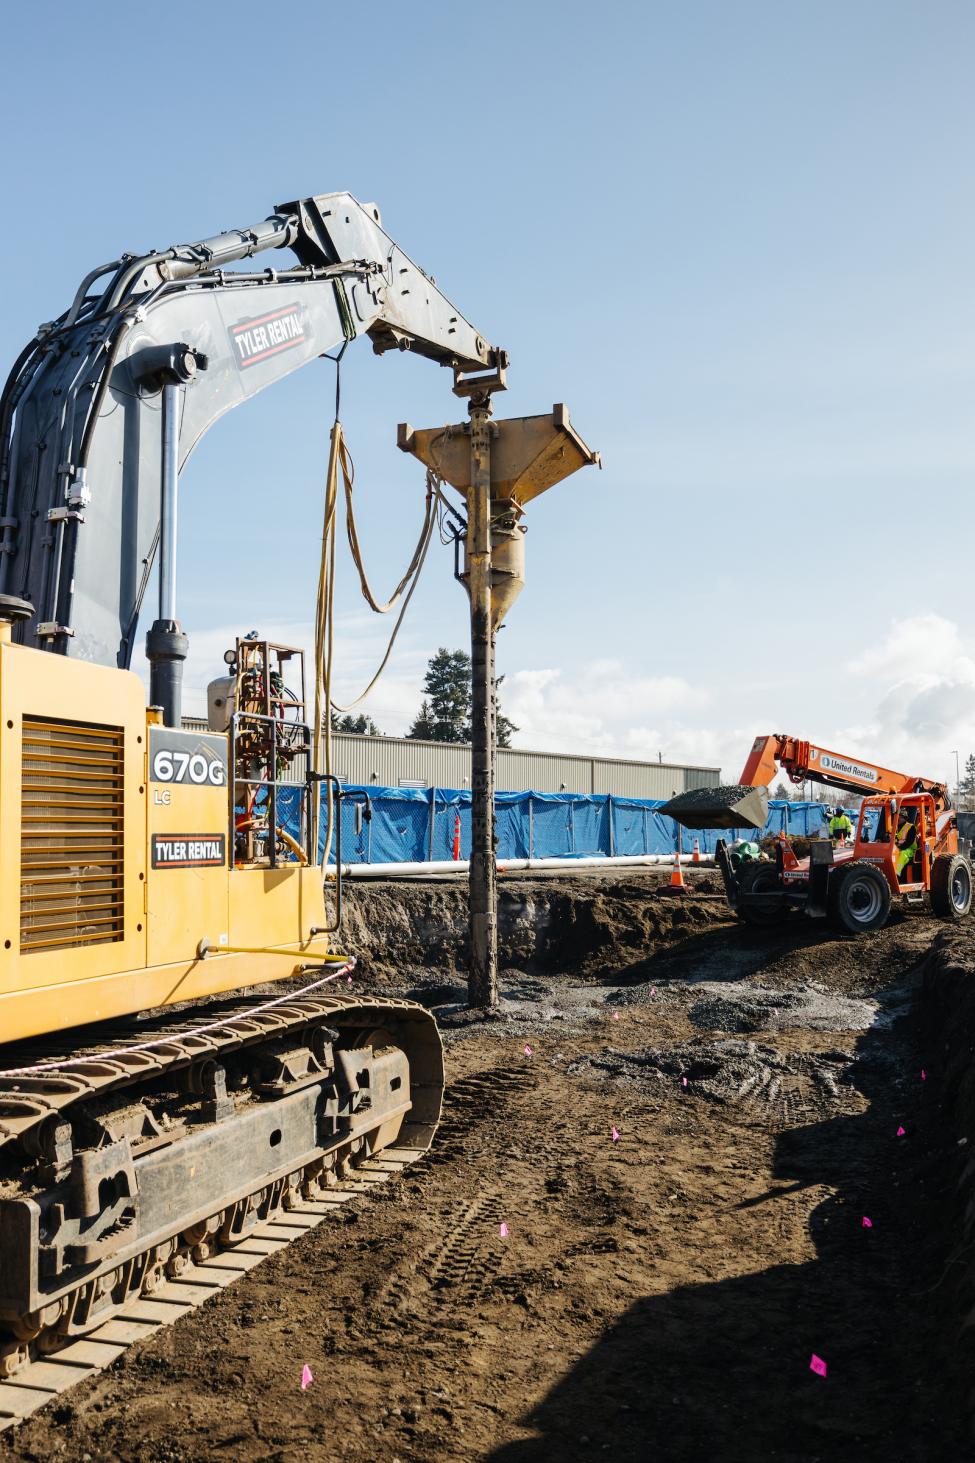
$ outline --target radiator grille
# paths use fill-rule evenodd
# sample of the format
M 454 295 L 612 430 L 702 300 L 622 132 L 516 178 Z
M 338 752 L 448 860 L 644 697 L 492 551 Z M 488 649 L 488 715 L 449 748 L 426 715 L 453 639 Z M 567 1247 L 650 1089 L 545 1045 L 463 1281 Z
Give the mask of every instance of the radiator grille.
M 122 940 L 123 932 L 124 732 L 119 728 L 25 717 L 23 722 L 20 941 L 22 951 L 63 948 Z

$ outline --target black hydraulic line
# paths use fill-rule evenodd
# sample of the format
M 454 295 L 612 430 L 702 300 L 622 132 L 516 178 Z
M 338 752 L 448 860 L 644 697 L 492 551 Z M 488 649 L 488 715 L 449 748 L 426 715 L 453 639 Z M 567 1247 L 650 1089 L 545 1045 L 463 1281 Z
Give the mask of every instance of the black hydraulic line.
M 122 640 L 122 668 L 128 669 L 130 665 L 135 636 L 145 595 L 150 581 L 152 568 L 158 548 L 160 536 L 160 526 L 158 523 L 147 555 L 143 562 L 143 573 L 136 592 L 134 608 Z
M 63 328 L 70 329 L 78 319 L 82 307 L 85 302 L 89 287 L 98 279 L 111 270 L 118 270 L 122 261 L 115 259 L 92 270 L 86 275 L 78 289 L 74 299 L 65 319 Z
M 0 433 L 5 425 L 5 416 L 8 409 L 8 405 L 22 371 L 32 356 L 41 348 L 42 342 L 36 335 L 23 348 L 16 359 L 6 379 L 0 398 Z
M 0 529 L 0 590 L 5 589 L 11 554 L 9 550 L 9 536 L 14 526 L 9 520 L 13 517 L 13 481 L 10 475 L 10 466 L 15 433 L 14 415 L 20 402 L 29 391 L 50 357 L 45 350 L 46 340 L 35 339 L 24 348 L 8 378 L 0 403 L 0 516 L 4 521 Z
M 24 387 L 20 385 L 20 379 L 35 356 L 41 351 L 44 342 L 35 336 L 20 352 L 6 380 L 0 399 L 0 506 L 5 506 L 3 499 L 6 489 L 6 472 L 9 455 L 8 437 L 12 416 Z
M 99 417 L 118 356 L 121 345 L 133 322 L 125 317 L 120 323 L 108 352 L 108 358 L 91 402 L 80 445 L 77 467 L 81 469 L 87 467 L 95 425 Z
M 130 286 L 146 268 L 153 264 L 164 262 L 175 257 L 175 251 L 171 249 L 161 253 L 138 257 L 123 269 L 112 284 L 105 308 L 108 313 L 114 313 L 119 307 L 127 293 Z
M 154 266 L 173 264 L 185 269 L 189 277 L 269 248 L 286 247 L 292 240 L 297 221 L 292 216 L 272 215 L 262 222 L 273 226 L 266 237 L 259 236 L 256 231 L 261 225 L 249 229 L 229 230 L 224 233 L 193 244 L 173 246 L 166 250 L 135 258 L 120 275 L 111 288 L 106 307 L 110 311 L 118 308 L 125 298 L 132 284 L 145 269 Z M 236 247 L 226 243 L 221 250 L 220 242 L 235 234 L 241 242 Z

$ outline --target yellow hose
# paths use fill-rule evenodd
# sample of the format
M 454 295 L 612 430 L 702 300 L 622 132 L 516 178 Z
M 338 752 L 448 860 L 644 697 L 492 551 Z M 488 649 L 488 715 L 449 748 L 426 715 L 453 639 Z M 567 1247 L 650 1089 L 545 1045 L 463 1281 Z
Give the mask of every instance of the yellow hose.
M 309 861 L 307 854 L 290 834 L 280 827 L 276 827 L 275 831 L 276 835 L 297 857 L 301 863 L 308 865 Z M 250 817 L 235 824 L 235 832 L 239 832 L 251 827 L 261 826 L 260 821 Z
M 331 430 L 315 617 L 315 722 L 313 746 L 314 770 L 329 777 L 332 771 L 332 747 L 331 718 L 333 709 L 346 712 L 362 702 L 376 684 L 385 669 L 422 570 L 437 519 L 437 506 L 441 496 L 439 475 L 428 470 L 423 526 L 409 565 L 389 601 L 382 605 L 376 600 L 366 577 L 353 511 L 354 466 L 345 441 L 341 423 L 337 418 Z M 360 695 L 345 706 L 337 706 L 332 700 L 332 676 L 334 660 L 334 598 L 338 480 L 340 466 L 344 481 L 347 533 L 353 560 L 358 571 L 363 596 L 375 612 L 388 613 L 403 596 L 403 602 L 379 668 Z M 322 864 L 323 876 L 334 831 L 334 802 L 331 782 L 327 784 L 327 821 Z M 315 830 L 320 828 L 321 786 L 316 782 L 315 809 Z

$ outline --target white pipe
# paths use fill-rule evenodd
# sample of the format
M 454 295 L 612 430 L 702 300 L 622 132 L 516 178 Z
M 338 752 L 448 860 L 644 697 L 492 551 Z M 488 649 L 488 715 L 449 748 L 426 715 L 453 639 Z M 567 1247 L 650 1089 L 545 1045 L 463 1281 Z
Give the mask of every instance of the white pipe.
M 498 875 L 520 871 L 565 871 L 661 866 L 674 867 L 675 855 L 642 855 L 644 856 L 524 858 L 499 860 L 497 866 Z M 469 860 L 345 864 L 342 868 L 343 877 L 381 878 L 429 874 L 466 874 L 469 870 Z M 682 854 L 679 861 L 685 866 L 693 863 L 693 854 Z M 335 865 L 328 865 L 325 877 L 335 879 Z M 702 856 L 698 866 L 713 866 L 713 860 Z

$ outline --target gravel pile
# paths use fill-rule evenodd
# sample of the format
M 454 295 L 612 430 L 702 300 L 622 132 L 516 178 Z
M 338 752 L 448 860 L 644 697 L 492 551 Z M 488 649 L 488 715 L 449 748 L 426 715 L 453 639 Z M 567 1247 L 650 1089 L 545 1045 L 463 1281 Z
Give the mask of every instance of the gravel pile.
M 630 1052 L 607 1047 L 601 1054 L 570 1063 L 566 1072 L 652 1091 L 678 1083 L 690 1096 L 703 1097 L 723 1104 L 756 1103 L 768 1108 L 802 1109 L 809 1117 L 847 1103 L 852 1089 L 841 1081 L 851 1062 L 844 1053 L 781 1053 L 771 1047 L 748 1040 L 728 1039 L 685 1043 L 664 1049 L 646 1048 Z
M 723 785 L 693 789 L 678 795 L 670 800 L 665 806 L 668 812 L 673 809 L 692 811 L 723 805 L 732 805 L 756 790 L 752 785 L 740 784 L 738 785 Z
M 768 794 L 764 787 L 737 784 L 693 789 L 672 798 L 660 808 L 659 812 L 673 818 L 687 828 L 723 828 L 742 827 L 756 829 L 763 828 L 767 819 Z
M 874 1023 L 878 1009 L 874 1001 L 847 998 L 807 985 L 791 990 L 766 989 L 742 982 L 734 984 L 704 983 L 694 989 L 699 997 L 687 1012 L 693 1024 L 701 1029 L 732 1032 L 767 1031 L 798 1028 L 826 1031 L 864 1031 Z

